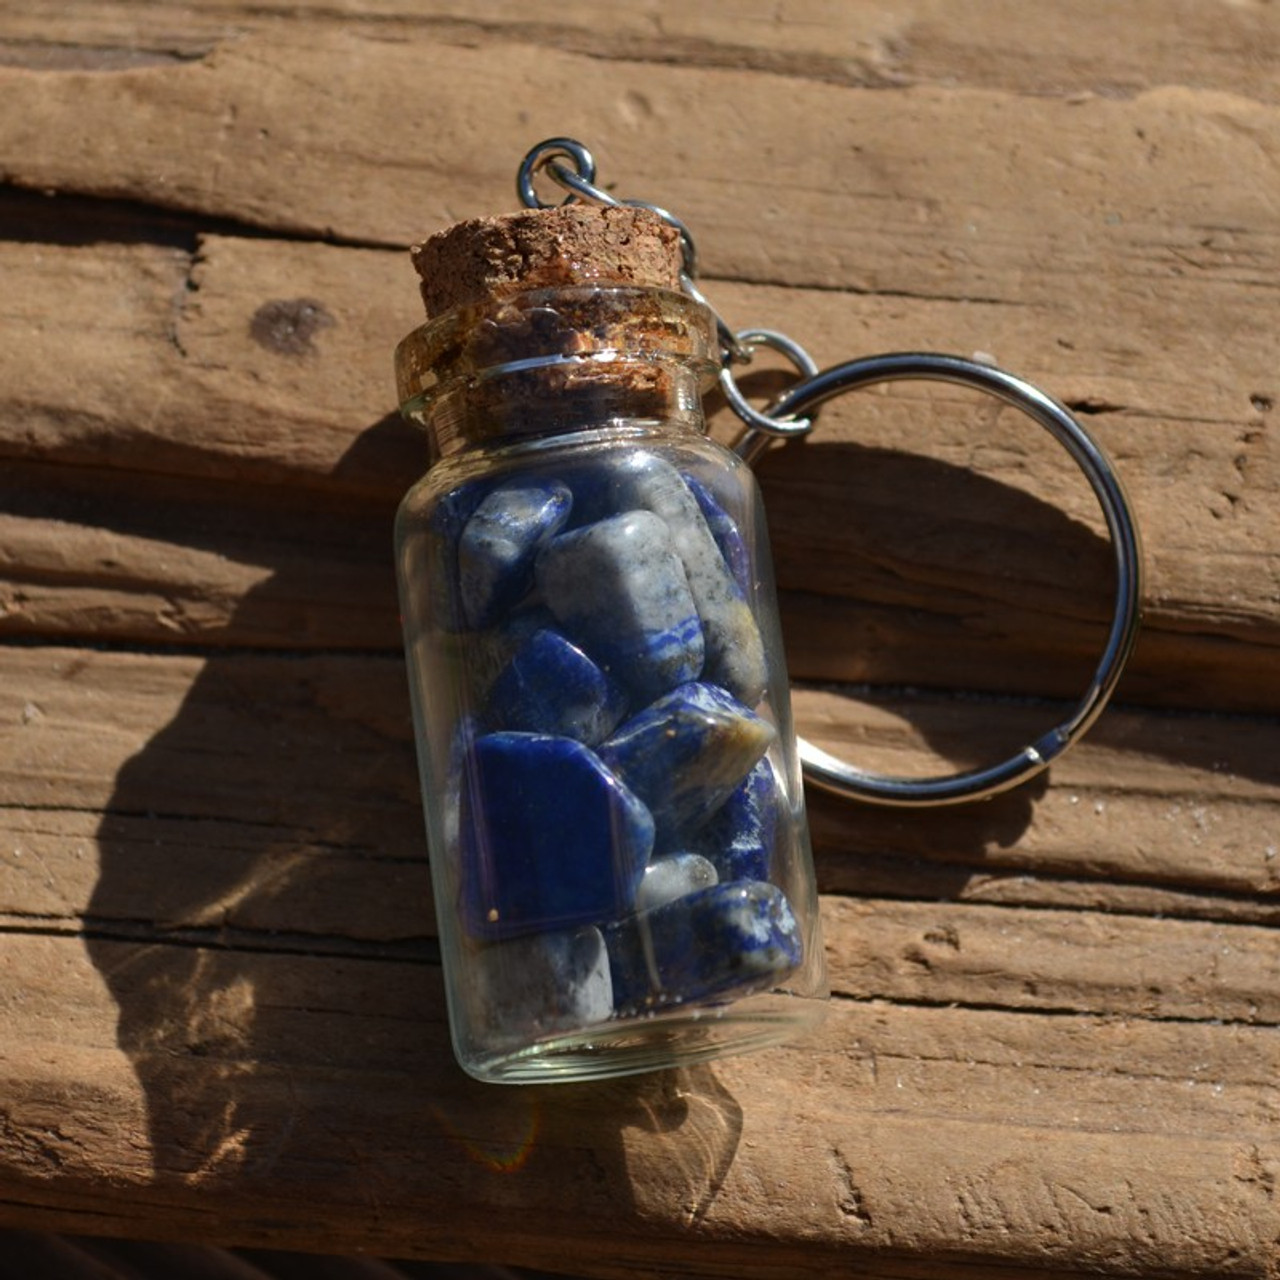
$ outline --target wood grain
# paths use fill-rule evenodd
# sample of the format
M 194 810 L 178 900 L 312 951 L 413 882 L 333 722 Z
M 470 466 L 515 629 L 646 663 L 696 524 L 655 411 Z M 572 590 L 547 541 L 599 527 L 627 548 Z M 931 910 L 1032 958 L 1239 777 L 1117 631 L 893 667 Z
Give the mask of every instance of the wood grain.
M 22 303 L 0 362 L 1 385 L 23 430 L 0 441 L 15 463 L 3 485 L 0 628 L 12 634 L 100 635 L 146 643 L 223 642 L 233 625 L 244 644 L 395 648 L 397 625 L 386 551 L 394 502 L 425 461 L 424 445 L 392 417 L 388 352 L 418 317 L 403 255 L 231 237 L 205 237 L 196 255 L 158 246 L 0 247 Z M 1023 420 L 950 395 L 922 394 L 864 397 L 826 409 L 819 437 L 769 456 L 764 471 L 793 670 L 798 676 L 1066 695 L 1081 687 L 1103 639 L 1110 575 L 1093 497 L 1053 444 Z M 1124 470 L 1150 548 L 1145 637 L 1126 690 L 1146 701 L 1275 712 L 1277 559 L 1277 467 L 1268 432 L 1256 424 L 1216 422 L 1210 392 L 1192 420 L 1167 420 L 1181 391 L 1163 381 L 1176 351 L 1127 390 L 1146 407 L 1089 419 Z M 782 328 L 826 333 L 832 352 L 866 350 L 873 321 L 866 308 L 821 292 L 724 286 L 725 305 L 741 316 L 775 316 Z M 273 349 L 252 326 L 262 308 L 296 296 L 312 299 L 330 321 L 300 351 Z M 881 304 L 880 342 L 906 346 L 912 316 L 925 345 L 945 345 L 967 304 Z M 94 342 L 68 379 L 63 354 L 80 305 L 98 317 Z M 978 335 L 1002 351 L 1016 324 L 1010 316 Z M 137 483 L 147 485 L 121 528 L 122 493 Z M 325 499 L 279 491 L 282 485 L 320 488 Z M 372 318 L 369 297 L 400 299 Z M 174 478 L 135 480 L 138 470 Z
M 616 1279 L 848 1275 L 923 1280 L 1280 1275 L 1279 1039 L 1280 477 L 1274 443 L 1280 13 L 1247 0 L 947 4 L 940 0 L 600 6 L 576 0 L 284 3 L 14 0 L 0 17 L 0 1151 L 0 1223 L 34 1229 L 518 1263 Z M 768 324 L 802 339 L 824 365 L 873 350 L 934 349 L 993 356 L 1070 404 L 1116 460 L 1141 520 L 1147 553 L 1144 636 L 1115 708 L 1039 782 L 969 810 L 902 814 L 809 797 L 834 1000 L 824 1028 L 785 1050 L 609 1085 L 495 1091 L 469 1082 L 450 1060 L 389 554 L 394 505 L 426 461 L 423 440 L 396 419 L 389 353 L 421 316 L 405 246 L 454 218 L 510 208 L 514 163 L 538 138 L 568 132 L 593 145 L 607 183 L 675 209 L 698 235 L 708 293 L 734 325 Z M 948 389 L 910 383 L 828 405 L 813 438 L 769 453 L 762 465 L 800 732 L 872 769 L 923 773 L 996 759 L 1064 718 L 1100 647 L 1112 588 L 1103 528 L 1087 486 L 1029 423 Z M 761 396 L 780 385 L 776 369 L 746 377 Z M 712 398 L 713 433 L 732 436 L 730 415 Z

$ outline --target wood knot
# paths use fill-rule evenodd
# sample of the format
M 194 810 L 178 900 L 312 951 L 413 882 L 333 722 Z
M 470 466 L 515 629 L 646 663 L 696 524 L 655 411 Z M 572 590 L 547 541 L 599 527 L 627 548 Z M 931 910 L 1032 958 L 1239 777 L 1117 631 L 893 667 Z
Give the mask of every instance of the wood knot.
M 259 345 L 276 354 L 299 357 L 309 354 L 315 350 L 313 339 L 317 333 L 336 324 L 335 319 L 320 302 L 307 298 L 268 301 L 260 306 L 252 317 L 249 328 L 250 335 Z

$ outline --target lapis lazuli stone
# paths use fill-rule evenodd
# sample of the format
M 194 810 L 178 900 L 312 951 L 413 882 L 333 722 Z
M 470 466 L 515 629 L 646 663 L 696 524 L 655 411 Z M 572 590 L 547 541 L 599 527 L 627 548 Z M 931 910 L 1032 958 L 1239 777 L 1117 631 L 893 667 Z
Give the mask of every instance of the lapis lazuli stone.
M 568 635 L 617 680 L 625 685 L 643 702 L 699 675 L 704 660 L 703 631 L 682 565 L 674 549 L 666 523 L 650 512 L 635 510 L 570 531 L 552 540 L 537 559 L 536 576 L 543 598 Z
M 475 1011 L 480 1032 L 491 1044 L 524 1043 L 545 1034 L 576 1030 L 607 1020 L 614 1011 L 609 961 L 601 930 L 591 925 L 573 929 L 528 935 L 483 946 L 475 954 L 472 972 Z
M 616 1012 L 623 1014 L 683 1003 L 693 1003 L 773 986 L 801 963 L 803 946 L 795 917 L 782 891 L 770 883 L 740 881 L 716 885 L 643 914 L 605 927 Z
M 684 479 L 694 497 L 728 569 L 744 598 L 749 598 L 753 583 L 753 575 L 750 554 L 745 540 L 736 523 L 720 504 L 709 487 L 691 475 L 685 474 Z
M 429 604 L 431 626 L 447 633 L 465 631 L 467 624 L 458 583 L 458 542 L 469 518 L 484 498 L 489 486 L 488 481 L 469 481 L 439 498 L 433 505 L 428 521 L 430 538 L 407 537 L 402 540 L 403 561 L 400 567 L 400 577 L 405 589 L 416 592 L 424 588 Z
M 629 912 L 654 843 L 654 823 L 646 806 L 612 774 L 589 748 L 571 738 L 512 732 L 487 733 L 475 742 L 464 787 L 460 848 L 462 910 L 470 930 L 480 937 L 499 938 L 617 919 Z
M 754 616 L 721 553 L 694 496 L 677 470 L 669 463 L 655 455 L 637 451 L 618 465 L 612 480 L 620 503 L 645 509 L 660 517 L 670 529 L 672 543 L 684 566 L 688 584 L 702 622 L 705 651 L 703 678 L 726 688 L 742 702 L 754 706 L 764 694 L 768 676 L 763 641 Z
M 567 486 L 554 480 L 520 479 L 500 485 L 485 496 L 468 519 L 458 544 L 459 589 L 467 621 L 474 629 L 490 626 L 526 594 L 533 582 L 533 566 L 540 547 L 565 525 L 573 499 Z
M 636 911 L 641 912 L 650 910 L 714 885 L 720 881 L 716 869 L 707 858 L 694 853 L 682 853 L 654 860 L 647 866 L 636 896 Z
M 592 746 L 600 742 L 615 729 L 627 709 L 626 692 L 582 651 L 553 629 L 539 629 L 517 651 L 489 690 L 487 720 L 501 729 L 565 736 Z
M 672 849 L 682 845 L 731 796 L 777 735 L 772 725 L 714 685 L 692 682 L 672 691 L 626 722 L 600 748 L 601 758 L 651 809 L 656 828 L 658 849 Z
M 555 619 L 546 606 L 534 603 L 508 614 L 497 626 L 480 631 L 466 632 L 457 642 L 457 651 L 471 678 L 472 691 L 478 704 L 485 701 L 494 682 L 516 654 L 539 630 L 556 628 Z
M 704 857 L 714 866 L 721 881 L 750 880 L 764 881 L 769 878 L 775 840 L 780 799 L 776 776 L 768 757 L 760 761 L 696 835 L 690 848 Z

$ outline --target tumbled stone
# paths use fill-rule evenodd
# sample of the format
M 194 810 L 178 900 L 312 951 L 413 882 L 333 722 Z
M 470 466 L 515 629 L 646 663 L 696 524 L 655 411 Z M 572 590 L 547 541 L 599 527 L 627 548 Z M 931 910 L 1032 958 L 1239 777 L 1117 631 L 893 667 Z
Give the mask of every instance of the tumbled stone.
M 448 633 L 466 630 L 467 624 L 458 583 L 458 542 L 469 518 L 484 498 L 488 488 L 488 481 L 468 481 L 434 501 L 424 526 L 418 520 L 418 508 L 403 507 L 398 517 L 399 571 L 403 613 L 407 619 L 413 619 L 415 632 L 439 630 Z
M 600 748 L 601 758 L 635 794 L 649 806 L 656 826 L 658 849 L 669 849 L 682 845 L 731 796 L 777 735 L 771 724 L 713 684 L 692 682 L 670 692 L 627 721 Z
M 691 847 L 713 865 L 721 881 L 750 880 L 767 880 L 770 873 L 780 799 L 776 776 L 768 757 L 760 761 L 696 835 Z
M 680 559 L 675 552 L 666 523 L 650 512 L 637 510 L 603 520 L 555 537 L 537 559 L 536 576 L 543 598 L 568 635 L 613 677 L 628 687 L 643 702 L 699 675 L 704 655 L 703 631 Z
M 688 584 L 702 622 L 706 654 L 703 678 L 721 685 L 750 706 L 759 702 L 767 683 L 768 673 L 762 637 L 754 617 L 705 520 L 693 493 L 675 468 L 657 455 L 637 452 L 618 464 L 615 473 L 615 493 L 620 504 L 642 508 L 660 517 L 670 528 L 672 543 L 683 564 Z
M 724 998 L 772 987 L 801 963 L 803 949 L 797 922 L 786 898 L 776 886 L 767 883 L 738 881 L 714 886 L 629 919 L 606 926 L 603 932 L 609 953 L 615 1008 L 619 1014 L 635 1013 L 659 1007 Z
M 684 479 L 697 503 L 700 511 L 734 581 L 745 600 L 749 599 L 754 583 L 754 577 L 750 554 L 746 541 L 734 520 L 719 503 L 709 487 L 691 475 L 685 474 Z
M 535 603 L 508 614 L 498 625 L 484 630 L 466 632 L 455 638 L 451 650 L 457 662 L 466 669 L 470 688 L 475 704 L 480 705 L 486 701 L 493 683 L 520 649 L 538 631 L 557 626 L 554 617 L 546 607 Z
M 533 582 L 533 564 L 542 545 L 565 525 L 573 498 L 568 487 L 554 480 L 521 479 L 502 484 L 485 496 L 468 519 L 460 537 L 458 547 L 459 590 L 467 622 L 474 628 L 485 628 L 496 622 L 526 594 Z
M 653 846 L 654 828 L 648 809 L 586 746 L 570 738 L 500 731 L 480 737 L 471 750 L 469 776 L 464 783 L 460 849 L 462 913 L 470 931 L 480 937 L 499 938 L 615 919 L 629 912 Z
M 636 895 L 635 905 L 637 911 L 647 911 L 717 884 L 719 877 L 713 864 L 705 857 L 690 853 L 683 853 L 652 861 L 645 871 Z
M 590 925 L 574 929 L 522 936 L 479 948 L 468 974 L 475 976 L 472 1000 L 474 1030 L 490 1047 L 527 1042 L 544 1035 L 581 1029 L 610 1018 L 613 1009 L 612 988 L 608 956 L 600 929 Z
M 627 710 L 627 693 L 582 651 L 553 629 L 538 630 L 519 648 L 493 684 L 488 697 L 487 720 L 497 728 L 571 737 L 590 746 L 599 743 L 614 730 Z

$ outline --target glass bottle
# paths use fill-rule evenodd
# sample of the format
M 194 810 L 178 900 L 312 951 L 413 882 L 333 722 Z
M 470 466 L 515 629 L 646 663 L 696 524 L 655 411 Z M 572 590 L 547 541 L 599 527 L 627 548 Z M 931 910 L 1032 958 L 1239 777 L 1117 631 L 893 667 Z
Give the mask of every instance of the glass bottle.
M 571 206 L 461 224 L 414 248 L 430 321 L 401 342 L 395 358 L 402 413 L 427 427 L 435 461 L 401 503 L 396 530 L 397 568 L 441 950 L 455 1054 L 466 1071 L 486 1081 L 582 1080 L 681 1065 L 786 1039 L 818 1018 L 826 992 L 816 896 L 763 511 L 751 470 L 706 435 L 700 396 L 719 366 L 715 330 L 707 309 L 680 291 L 677 235 L 647 210 Z

